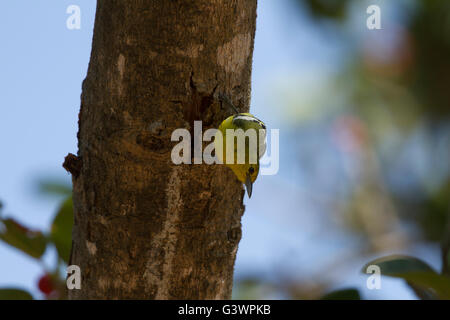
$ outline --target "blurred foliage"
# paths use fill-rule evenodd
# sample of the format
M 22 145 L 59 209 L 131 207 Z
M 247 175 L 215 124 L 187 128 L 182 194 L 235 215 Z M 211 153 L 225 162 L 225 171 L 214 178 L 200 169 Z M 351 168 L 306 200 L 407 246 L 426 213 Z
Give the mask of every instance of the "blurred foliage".
M 330 285 L 324 282 L 312 282 L 304 281 L 300 282 L 279 278 L 272 281 L 263 281 L 257 277 L 245 277 L 236 280 L 233 290 L 233 299 L 243 300 L 258 299 L 283 299 L 306 300 L 322 299 L 323 300 L 360 300 L 361 296 L 358 290 L 353 288 L 340 289 L 336 290 L 331 290 Z
M 66 199 L 62 203 L 56 213 L 48 232 L 43 230 L 32 230 L 14 219 L 10 218 L 4 218 L 0 210 L 0 240 L 27 255 L 35 259 L 44 268 L 43 273 L 39 279 L 37 286 L 46 299 L 65 299 L 65 275 L 61 274 L 61 270 L 66 268 L 68 262 L 71 248 L 71 237 L 73 222 L 73 208 L 71 195 L 67 196 L 68 192 L 67 185 L 58 183 L 45 181 L 39 184 L 46 187 L 41 188 L 41 191 L 49 194 L 65 195 Z M 32 299 L 32 295 L 24 290 L 13 288 L 0 288 L 0 300 L 8 299 L 13 300 Z M 56 263 L 50 268 L 46 267 L 42 257 L 50 246 L 56 248 L 57 256 Z
M 437 0 L 433 1 L 423 0 L 418 2 L 419 7 L 412 19 L 409 27 L 412 46 L 412 54 L 414 57 L 414 68 L 409 68 L 408 72 L 405 74 L 405 78 L 412 79 L 411 87 L 418 96 L 426 114 L 436 121 L 448 121 L 450 113 L 449 103 L 450 99 L 450 92 L 449 88 L 450 80 L 450 36 L 450 2 L 445 0 Z
M 349 156 L 357 160 L 361 167 L 356 173 L 353 192 L 342 208 L 346 223 L 352 230 L 365 236 L 371 252 L 380 252 L 404 247 L 418 241 L 433 241 L 438 243 L 449 237 L 450 187 L 448 164 L 450 160 L 450 140 L 448 135 L 450 106 L 450 26 L 450 2 L 443 0 L 430 1 L 416 0 L 413 6 L 406 7 L 401 0 L 389 3 L 405 13 L 403 20 L 394 21 L 382 20 L 384 31 L 366 32 L 354 49 L 354 59 L 344 67 L 339 77 L 342 84 L 339 88 L 348 93 L 349 110 L 358 121 L 355 128 L 355 121 L 347 122 L 345 129 L 355 147 Z M 415 258 L 389 256 L 370 262 L 380 266 L 384 275 L 405 279 L 419 298 L 427 299 L 432 298 L 450 299 L 450 281 L 448 277 L 433 270 L 423 262 Z M 399 155 L 399 150 L 408 146 L 420 132 L 427 138 L 419 146 L 426 158 L 426 175 L 418 176 L 406 187 L 401 188 L 392 183 L 393 175 L 405 180 L 392 168 Z M 406 222 L 415 224 L 421 239 L 415 239 L 398 229 Z M 440 144 L 444 159 L 435 159 L 430 152 Z M 324 10 L 321 16 L 338 21 L 342 15 L 339 8 L 335 17 Z M 415 161 L 414 158 L 404 158 L 398 168 L 402 170 Z M 348 1 L 343 6 L 359 5 L 354 1 Z M 316 1 L 307 1 L 313 8 Z M 323 1 L 333 6 L 335 1 Z M 445 270 L 446 259 L 444 254 L 443 266 Z M 443 246 L 443 251 L 448 250 L 448 246 Z
M 303 92 L 294 96 L 299 102 L 287 99 L 298 120 L 298 135 L 308 126 L 330 128 L 336 151 L 342 158 L 343 172 L 327 209 L 333 213 L 338 212 L 339 217 L 329 217 L 348 234 L 359 240 L 358 249 L 351 254 L 354 259 L 368 259 L 372 256 L 413 249 L 416 245 L 442 245 L 442 269 L 438 272 L 417 258 L 401 256 L 389 256 L 370 262 L 381 267 L 383 276 L 404 279 L 419 299 L 449 299 L 450 247 L 450 58 L 450 0 L 401 0 L 377 2 L 350 0 L 293 0 L 299 9 L 307 12 L 314 21 L 327 23 L 332 28 L 321 28 L 319 23 L 316 29 L 327 38 L 338 38 L 345 42 L 345 58 L 336 61 L 338 70 L 311 90 L 303 90 L 303 81 L 291 90 Z M 296 277 L 284 285 L 271 286 L 270 293 L 295 298 L 318 298 L 333 287 L 320 273 L 312 286 L 309 280 Z M 380 5 L 382 29 L 369 31 L 365 27 L 366 7 L 372 4 Z M 267 288 L 266 281 L 252 279 L 252 288 Z M 317 146 L 311 158 L 317 157 L 317 163 L 326 153 Z M 293 294 L 294 287 L 306 289 L 311 294 Z M 307 170 L 314 173 L 314 167 Z M 317 177 L 311 174 L 311 181 Z
M 323 17 L 336 19 L 339 20 L 343 20 L 347 15 L 347 8 L 349 1 L 347 0 L 312 0 L 306 1 L 300 0 L 296 0 L 299 4 L 303 5 L 305 4 L 310 11 L 313 16 L 317 18 L 323 18 Z
M 416 224 L 424 240 L 440 242 L 449 231 L 448 226 L 450 207 L 450 186 L 449 171 L 445 164 L 450 161 L 448 151 L 450 147 L 448 135 L 450 104 L 450 63 L 448 57 L 450 53 L 450 2 L 443 0 L 431 1 L 417 0 L 414 8 L 410 10 L 407 22 L 388 25 L 397 36 L 394 43 L 384 44 L 385 38 L 367 44 L 355 55 L 360 58 L 350 67 L 348 76 L 352 78 L 352 84 L 349 89 L 355 106 L 355 111 L 363 120 L 373 140 L 365 152 L 372 153 L 379 159 L 376 165 L 380 171 L 375 173 L 369 180 L 378 190 L 371 190 L 372 197 L 382 194 L 392 205 L 391 211 L 401 219 Z M 401 147 L 409 144 L 418 132 L 423 132 L 426 138 L 422 145 L 423 153 L 427 154 L 427 174 L 415 181 L 415 186 L 407 191 L 399 191 L 397 187 L 389 184 L 388 175 Z M 447 151 L 442 154 L 443 159 L 433 158 L 433 147 L 444 145 L 441 149 Z M 383 153 L 383 147 L 394 142 L 397 147 Z M 391 50 L 381 51 L 375 46 L 392 45 Z M 413 159 L 403 159 L 404 167 L 415 160 Z M 368 166 L 366 171 L 374 170 Z M 400 7 L 402 1 L 397 1 Z
M 1 289 L 0 290 L 0 300 L 31 300 L 33 299 L 31 295 L 31 294 L 24 290 L 12 288 L 3 288 Z
M 58 255 L 66 264 L 68 263 L 72 244 L 71 235 L 73 224 L 73 207 L 72 198 L 70 195 L 63 203 L 59 209 L 57 214 L 54 219 L 51 227 L 51 231 L 49 236 L 51 240 L 57 249 Z
M 396 202 L 401 211 L 405 213 L 405 219 L 411 220 L 419 224 L 423 237 L 427 240 L 435 242 L 440 242 L 445 236 L 448 229 L 447 222 L 449 218 L 450 180 L 447 181 L 447 182 L 431 192 L 424 191 L 424 197 L 414 198 L 410 195 L 403 196 L 398 194 L 396 197 Z
M 55 179 L 51 180 L 46 179 L 42 179 L 37 182 L 38 188 L 39 193 L 43 195 L 59 195 L 68 197 L 72 194 L 72 190 L 71 185 L 67 185 L 65 182 L 58 180 Z
M 426 263 L 417 258 L 405 256 L 393 255 L 374 260 L 368 263 L 362 270 L 365 273 L 367 269 L 370 265 L 377 265 L 380 269 L 382 275 L 404 279 L 412 288 L 418 296 L 424 299 L 450 299 L 450 277 L 439 274 L 431 267 Z
M 352 289 L 343 289 L 331 292 L 325 295 L 320 299 L 324 300 L 361 300 L 360 292 L 356 289 L 350 288 Z
M 0 239 L 6 243 L 18 249 L 34 258 L 38 259 L 42 256 L 45 251 L 47 243 L 47 240 L 43 233 L 39 231 L 33 231 L 24 226 L 13 219 L 9 218 L 7 219 L 1 219 L 0 221 L 2 228 L 0 232 Z

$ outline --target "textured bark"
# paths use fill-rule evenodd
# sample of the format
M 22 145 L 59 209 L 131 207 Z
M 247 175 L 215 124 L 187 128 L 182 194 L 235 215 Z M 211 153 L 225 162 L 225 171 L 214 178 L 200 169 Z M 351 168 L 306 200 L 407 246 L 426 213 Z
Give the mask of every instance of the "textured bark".
M 177 128 L 192 129 L 194 120 L 203 120 L 203 130 L 217 126 L 231 112 L 216 99 L 220 92 L 227 94 L 243 112 L 249 109 L 251 67 L 256 15 L 256 0 L 158 0 L 150 1 L 98 0 L 91 57 L 87 76 L 83 83 L 79 120 L 78 153 L 66 167 L 77 169 L 72 175 L 74 210 L 73 248 L 70 263 L 80 266 L 82 274 L 82 289 L 69 291 L 69 299 L 222 299 L 231 297 L 234 263 L 241 232 L 244 190 L 231 171 L 223 165 L 174 165 L 171 161 L 171 149 L 177 143 L 170 140 L 172 131 Z

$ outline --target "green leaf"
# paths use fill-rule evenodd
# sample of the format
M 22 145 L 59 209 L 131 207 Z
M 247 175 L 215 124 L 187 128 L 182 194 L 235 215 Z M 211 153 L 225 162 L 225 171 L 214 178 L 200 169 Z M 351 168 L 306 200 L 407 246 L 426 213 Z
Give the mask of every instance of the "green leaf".
M 403 255 L 392 255 L 376 259 L 366 264 L 363 268 L 363 272 L 366 273 L 367 268 L 371 265 L 375 265 L 379 266 L 382 274 L 389 276 L 396 274 L 400 274 L 408 272 L 435 272 L 433 268 L 431 267 L 425 262 L 417 258 Z
M 52 223 L 51 231 L 50 235 L 50 239 L 54 244 L 57 250 L 59 257 L 68 264 L 71 249 L 72 241 L 73 213 L 73 207 L 72 198 L 70 195 L 62 204 L 59 209 Z
M 337 21 L 343 21 L 347 14 L 347 9 L 349 1 L 347 0 L 310 0 L 306 1 L 302 0 L 301 1 L 297 0 L 302 6 L 306 5 L 314 17 L 331 19 Z
M 68 196 L 72 194 L 72 190 L 71 185 L 61 181 L 51 180 L 43 180 L 38 183 L 38 188 L 39 192 L 44 194 L 51 195 L 59 195 Z
M 327 294 L 322 297 L 321 300 L 361 300 L 360 292 L 356 289 L 350 288 L 347 289 L 343 289 L 334 291 Z
M 11 218 L 5 219 L 0 219 L 0 240 L 1 240 L 10 245 L 35 258 L 40 258 L 45 251 L 47 243 L 46 237 L 39 231 L 33 231 L 19 223 L 15 220 Z
M 0 300 L 32 300 L 33 298 L 29 292 L 20 289 L 10 288 L 0 288 Z
M 442 299 L 450 299 L 450 278 L 446 276 L 438 274 L 435 270 L 422 260 L 413 257 L 398 255 L 393 255 L 374 260 L 370 262 L 362 269 L 365 273 L 369 265 L 376 265 L 380 267 L 380 271 L 382 275 L 404 279 L 414 290 L 419 296 L 438 297 Z
M 450 299 L 450 278 L 446 276 L 431 272 L 412 272 L 404 274 L 393 275 L 393 277 L 401 278 L 414 285 L 419 286 L 422 290 L 426 289 L 431 290 L 431 295 L 437 296 L 441 299 Z

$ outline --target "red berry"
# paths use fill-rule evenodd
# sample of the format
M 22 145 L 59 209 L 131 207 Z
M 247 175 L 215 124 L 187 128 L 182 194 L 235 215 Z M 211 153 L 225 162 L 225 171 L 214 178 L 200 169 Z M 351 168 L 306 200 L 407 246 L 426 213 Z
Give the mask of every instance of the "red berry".
M 38 284 L 39 290 L 43 293 L 47 295 L 51 293 L 55 289 L 52 282 L 50 275 L 46 274 L 47 275 L 43 275 L 39 280 Z

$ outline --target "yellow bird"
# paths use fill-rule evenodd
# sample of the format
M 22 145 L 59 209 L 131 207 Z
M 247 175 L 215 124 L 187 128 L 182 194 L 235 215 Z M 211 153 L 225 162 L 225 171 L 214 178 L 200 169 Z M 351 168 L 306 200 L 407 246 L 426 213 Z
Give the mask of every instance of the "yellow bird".
M 226 97 L 221 96 L 222 100 L 228 103 L 237 113 L 230 116 L 221 123 L 216 134 L 215 142 L 216 154 L 218 159 L 232 169 L 238 180 L 246 186 L 247 193 L 250 199 L 252 193 L 252 186 L 258 176 L 259 170 L 259 159 L 264 155 L 266 148 L 265 138 L 266 134 L 266 127 L 264 123 L 249 113 L 239 113 L 232 103 Z M 246 136 L 244 149 L 239 149 L 239 142 L 236 143 L 237 138 L 234 138 L 233 159 L 231 163 L 227 160 L 226 153 L 227 129 L 232 129 L 235 134 L 237 129 L 241 129 L 244 133 L 251 129 L 255 130 L 256 135 L 252 135 L 257 139 L 254 144 L 257 148 L 251 148 L 252 144 Z M 238 150 L 244 151 L 245 155 L 238 156 Z M 222 139 L 218 139 L 217 136 L 220 132 Z M 222 148 L 223 152 L 216 152 Z M 244 157 L 245 161 L 238 161 Z

